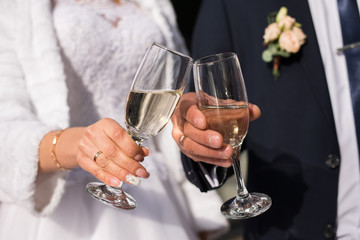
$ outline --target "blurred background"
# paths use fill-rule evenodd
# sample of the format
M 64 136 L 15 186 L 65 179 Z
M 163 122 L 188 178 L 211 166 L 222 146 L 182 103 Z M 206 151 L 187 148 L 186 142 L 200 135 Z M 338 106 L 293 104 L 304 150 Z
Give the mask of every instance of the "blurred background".
M 197 14 L 201 3 L 201 0 L 171 0 L 172 3 L 174 7 L 177 17 L 177 21 L 179 28 L 182 33 L 184 37 L 189 50 L 191 49 L 191 38 L 193 29 L 196 19 Z

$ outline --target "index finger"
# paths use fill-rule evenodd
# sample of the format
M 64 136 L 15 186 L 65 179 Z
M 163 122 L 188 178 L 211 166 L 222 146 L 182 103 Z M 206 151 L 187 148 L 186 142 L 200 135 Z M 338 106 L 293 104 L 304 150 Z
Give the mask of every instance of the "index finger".
M 122 152 L 126 155 L 131 158 L 140 158 L 140 156 L 144 156 L 145 152 L 143 150 L 131 137 L 126 130 L 121 127 L 115 120 L 109 119 L 104 119 L 109 122 L 109 124 L 105 124 L 103 128 L 104 133 L 120 148 Z M 141 159 L 137 159 L 135 160 L 140 160 L 141 162 Z

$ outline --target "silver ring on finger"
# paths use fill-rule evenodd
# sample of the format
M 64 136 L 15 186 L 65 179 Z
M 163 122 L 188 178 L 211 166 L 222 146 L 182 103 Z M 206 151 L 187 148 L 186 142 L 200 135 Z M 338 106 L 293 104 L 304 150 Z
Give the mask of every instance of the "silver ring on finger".
M 183 134 L 180 138 L 179 143 L 182 149 L 183 148 L 184 148 L 183 144 L 185 137 Z
M 94 155 L 93 159 L 95 163 L 96 161 L 96 160 L 101 153 L 102 155 L 102 151 L 99 151 Z

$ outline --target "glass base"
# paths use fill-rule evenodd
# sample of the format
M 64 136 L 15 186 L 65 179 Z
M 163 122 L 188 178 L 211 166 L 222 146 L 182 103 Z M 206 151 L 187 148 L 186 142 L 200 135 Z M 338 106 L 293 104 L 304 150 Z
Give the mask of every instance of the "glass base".
M 136 201 L 133 197 L 122 190 L 120 189 L 111 187 L 99 182 L 92 182 L 87 184 L 86 189 L 90 195 L 94 197 L 96 199 L 107 205 L 115 208 L 126 209 L 132 209 L 136 208 Z
M 245 198 L 235 197 L 228 200 L 221 206 L 221 212 L 226 218 L 231 219 L 244 219 L 254 217 L 259 215 L 263 213 L 271 207 L 272 201 L 270 197 L 265 194 L 259 193 L 251 193 Z

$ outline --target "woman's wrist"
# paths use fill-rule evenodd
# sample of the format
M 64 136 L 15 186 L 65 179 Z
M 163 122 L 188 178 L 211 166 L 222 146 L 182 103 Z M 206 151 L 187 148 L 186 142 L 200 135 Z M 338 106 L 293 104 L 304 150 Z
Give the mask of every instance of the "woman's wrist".
M 78 167 L 78 164 L 76 158 L 78 151 L 79 141 L 82 137 L 84 132 L 84 128 L 80 127 L 76 128 L 68 128 L 65 130 L 55 130 L 50 132 L 45 135 L 40 144 L 39 149 L 39 172 L 50 172 L 59 170 L 70 169 Z
M 79 143 L 85 132 L 85 128 L 83 127 L 77 127 L 73 128 L 69 128 L 65 130 L 62 134 L 60 141 L 59 140 L 57 148 L 58 150 L 57 155 L 60 161 L 64 167 L 71 168 L 75 168 L 79 166 L 76 158 L 79 151 Z
M 65 130 L 63 129 L 61 130 L 59 130 L 55 135 L 52 141 L 52 145 L 51 154 L 55 164 L 56 165 L 58 169 L 66 171 L 70 171 L 72 169 L 62 166 L 62 165 L 59 161 L 57 157 L 56 151 L 57 145 L 57 144 L 59 141 L 61 135 Z

